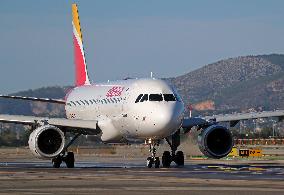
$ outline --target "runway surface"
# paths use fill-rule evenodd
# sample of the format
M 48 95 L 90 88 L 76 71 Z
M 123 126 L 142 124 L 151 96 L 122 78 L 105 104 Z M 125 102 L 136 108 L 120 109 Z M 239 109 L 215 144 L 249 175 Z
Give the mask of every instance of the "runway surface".
M 284 164 L 272 162 L 240 162 L 221 162 L 220 164 L 204 161 L 186 161 L 185 167 L 181 168 L 174 167 L 170 168 L 149 169 L 144 167 L 144 162 L 139 159 L 133 159 L 126 163 L 119 159 L 107 159 L 105 163 L 101 162 L 80 161 L 76 163 L 76 168 L 72 169 L 64 168 L 56 169 L 52 168 L 49 161 L 21 162 L 0 162 L 0 194 L 100 194 L 174 194 L 221 194 L 284 194 Z

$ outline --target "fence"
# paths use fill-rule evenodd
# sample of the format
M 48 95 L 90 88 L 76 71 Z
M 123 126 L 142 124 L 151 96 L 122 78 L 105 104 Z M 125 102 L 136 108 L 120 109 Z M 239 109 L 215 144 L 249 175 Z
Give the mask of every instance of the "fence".
M 284 145 L 284 138 L 280 139 L 235 139 L 234 141 L 235 145 Z

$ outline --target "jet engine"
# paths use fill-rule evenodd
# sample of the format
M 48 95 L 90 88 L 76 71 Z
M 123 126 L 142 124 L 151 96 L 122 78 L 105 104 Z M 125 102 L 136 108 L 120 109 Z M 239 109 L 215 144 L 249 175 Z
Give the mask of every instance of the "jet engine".
M 219 159 L 220 158 L 227 156 L 230 152 L 233 146 L 233 141 L 231 132 L 225 127 L 218 125 L 212 125 L 203 130 L 199 136 L 198 135 L 198 140 L 199 148 L 203 154 L 207 156 L 207 157 Z
M 29 141 L 29 147 L 32 152 L 36 157 L 41 158 L 53 158 L 57 156 L 63 151 L 65 143 L 65 137 L 63 132 L 58 128 L 54 126 L 50 125 L 45 125 L 36 129 L 30 134 Z

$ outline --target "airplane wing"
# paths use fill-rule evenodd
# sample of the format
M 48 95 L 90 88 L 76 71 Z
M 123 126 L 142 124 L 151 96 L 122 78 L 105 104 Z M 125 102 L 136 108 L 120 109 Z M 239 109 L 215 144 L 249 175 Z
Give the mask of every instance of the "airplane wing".
M 231 127 L 233 127 L 241 120 L 255 119 L 260 118 L 277 117 L 280 121 L 284 119 L 284 110 L 278 110 L 274 111 L 265 111 L 261 112 L 241 113 L 229 114 L 221 115 L 217 115 L 201 117 L 197 117 L 187 118 L 183 119 L 183 122 L 182 127 L 185 129 L 189 129 L 195 126 L 204 126 L 209 125 L 213 123 L 224 122 L 229 122 Z
M 66 103 L 66 101 L 61 99 L 57 99 L 43 98 L 30 97 L 16 96 L 4 95 L 0 95 L 0 98 L 15 99 L 28 100 L 37 101 L 49 103 L 53 103 L 64 104 Z
M 38 117 L 32 116 L 12 115 L 0 115 L 0 122 L 5 123 L 10 123 L 27 125 L 34 126 L 42 124 L 45 125 L 50 124 L 48 125 L 53 125 L 67 132 L 82 133 L 80 134 L 89 135 L 96 135 L 100 133 L 101 133 L 101 131 L 98 127 L 98 121 L 92 120 L 69 119 L 61 118 L 54 118 Z
M 242 113 L 228 114 L 222 115 L 218 115 L 206 117 L 204 118 L 208 120 L 213 120 L 217 122 L 224 122 L 237 121 L 251 119 L 264 118 L 273 117 L 277 117 L 281 119 L 284 117 L 284 110 L 278 110 L 274 111 L 266 111 L 260 112 Z

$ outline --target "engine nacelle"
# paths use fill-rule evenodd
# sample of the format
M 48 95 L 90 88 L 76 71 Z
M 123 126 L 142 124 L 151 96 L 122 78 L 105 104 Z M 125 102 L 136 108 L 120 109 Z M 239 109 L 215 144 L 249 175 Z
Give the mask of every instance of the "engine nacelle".
M 232 149 L 233 145 L 233 141 L 231 132 L 225 127 L 218 125 L 212 125 L 203 130 L 199 136 L 198 135 L 198 140 L 199 148 L 203 154 L 207 156 L 207 157 L 219 159 L 228 155 Z
M 36 157 L 41 158 L 53 158 L 57 156 L 63 151 L 65 143 L 65 137 L 63 132 L 58 128 L 54 126 L 50 125 L 45 125 L 36 129 L 30 134 L 29 141 L 29 147 L 32 152 Z

